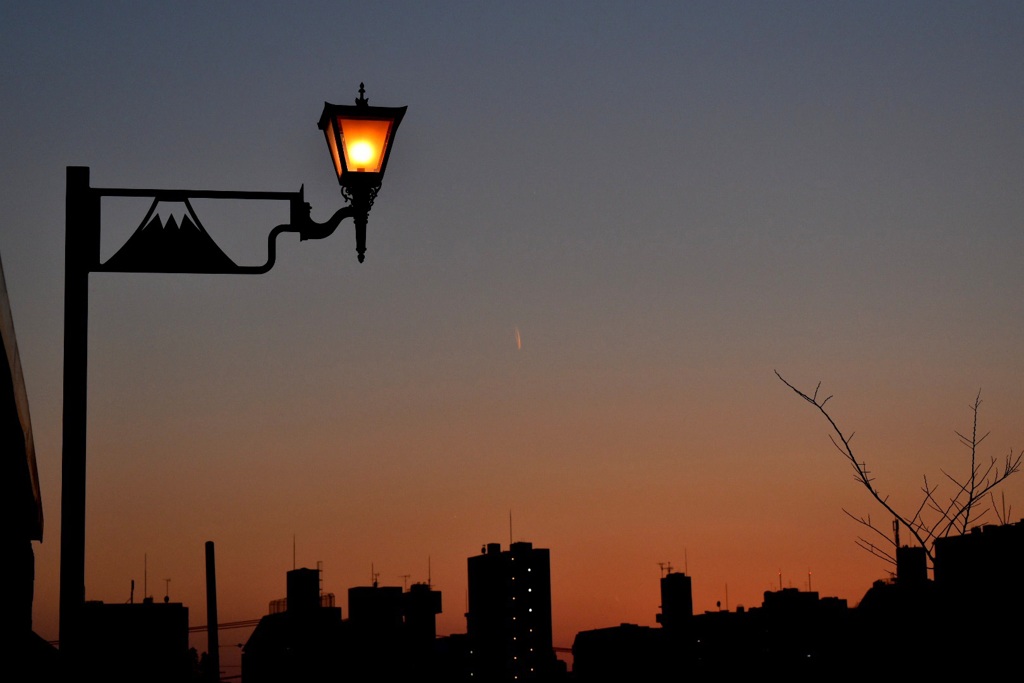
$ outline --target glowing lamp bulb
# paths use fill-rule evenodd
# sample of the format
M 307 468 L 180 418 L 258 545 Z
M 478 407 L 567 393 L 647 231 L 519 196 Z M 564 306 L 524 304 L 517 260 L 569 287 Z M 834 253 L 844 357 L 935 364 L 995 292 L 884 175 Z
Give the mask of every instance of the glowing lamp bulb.
M 369 166 L 371 161 L 375 155 L 375 151 L 373 147 L 369 142 L 363 141 L 357 141 L 348 146 L 348 155 L 350 160 L 359 167 L 365 167 Z

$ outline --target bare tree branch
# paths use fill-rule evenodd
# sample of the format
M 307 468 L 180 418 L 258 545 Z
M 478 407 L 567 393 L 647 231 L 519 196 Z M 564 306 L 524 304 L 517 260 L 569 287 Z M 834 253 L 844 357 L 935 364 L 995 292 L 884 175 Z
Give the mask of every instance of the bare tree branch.
M 775 371 L 779 380 L 800 397 L 815 407 L 831 427 L 830 442 L 854 470 L 854 478 L 894 520 L 893 532 L 885 531 L 872 524 L 870 517 L 859 517 L 843 509 L 844 513 L 885 540 L 888 547 L 899 548 L 899 526 L 906 528 L 925 551 L 929 561 L 934 563 L 934 542 L 955 532 L 962 534 L 974 527 L 993 509 L 1000 523 L 1007 523 L 1010 518 L 1004 495 L 1001 507 L 996 507 L 995 489 L 1009 477 L 1020 471 L 1024 460 L 1024 450 L 1016 453 L 1011 449 L 1001 465 L 994 457 L 985 465 L 979 462 L 979 446 L 990 434 L 978 435 L 978 419 L 981 400 L 979 391 L 970 407 L 972 414 L 970 434 L 954 431 L 960 442 L 970 450 L 968 475 L 962 480 L 944 470 L 939 470 L 953 487 L 953 493 L 943 502 L 938 497 L 939 486 L 930 484 L 926 475 L 921 489 L 922 497 L 912 515 L 902 515 L 878 489 L 866 462 L 857 458 L 851 444 L 854 433 L 845 434 L 825 406 L 833 395 L 820 399 L 821 383 L 817 384 L 813 393 L 809 395 L 800 390 Z M 857 537 L 857 545 L 888 563 L 895 564 L 895 553 L 863 537 Z

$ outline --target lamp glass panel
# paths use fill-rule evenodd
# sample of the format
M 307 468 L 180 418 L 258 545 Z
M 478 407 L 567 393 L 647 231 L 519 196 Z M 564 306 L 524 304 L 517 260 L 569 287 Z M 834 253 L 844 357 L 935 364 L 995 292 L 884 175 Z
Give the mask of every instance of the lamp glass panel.
M 329 121 L 324 131 L 331 155 L 333 163 L 335 167 L 338 178 L 342 178 L 343 170 L 340 158 L 335 129 L 335 125 L 333 121 Z
M 392 124 L 392 120 L 373 120 L 338 117 L 337 121 L 340 128 L 345 157 L 346 167 L 349 172 L 380 172 Z

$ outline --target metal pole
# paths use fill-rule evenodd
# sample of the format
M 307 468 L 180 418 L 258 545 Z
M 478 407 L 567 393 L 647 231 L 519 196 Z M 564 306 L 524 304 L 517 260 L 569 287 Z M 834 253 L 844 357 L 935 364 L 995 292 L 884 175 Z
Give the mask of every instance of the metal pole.
M 59 638 L 62 658 L 66 661 L 77 659 L 80 648 L 83 608 L 85 601 L 86 421 L 87 409 L 88 278 L 91 265 L 98 262 L 99 242 L 100 197 L 89 188 L 89 167 L 68 167 L 66 193 L 65 301 L 64 322 L 63 413 Z
M 205 545 L 206 572 L 207 612 L 207 623 L 208 645 L 207 660 L 209 667 L 206 674 L 211 681 L 220 681 L 219 639 L 215 567 L 214 543 L 208 540 Z

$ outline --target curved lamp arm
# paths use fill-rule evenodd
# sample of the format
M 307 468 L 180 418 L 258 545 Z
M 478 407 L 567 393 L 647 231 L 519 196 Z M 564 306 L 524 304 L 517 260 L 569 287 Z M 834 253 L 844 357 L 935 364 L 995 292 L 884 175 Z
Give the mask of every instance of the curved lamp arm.
M 276 226 L 268 235 L 268 259 L 265 264 L 256 266 L 238 266 L 236 272 L 243 274 L 263 274 L 272 269 L 276 261 L 276 239 L 283 232 L 298 232 L 301 241 L 326 238 L 331 235 L 345 218 L 353 217 L 356 224 L 358 261 L 363 263 L 365 251 L 365 231 L 368 215 L 351 206 L 342 207 L 323 223 L 315 222 L 310 216 L 311 204 L 303 202 L 301 210 L 293 209 L 292 222 Z
M 354 217 L 359 223 L 356 209 L 351 206 L 345 206 L 336 211 L 328 220 L 323 223 L 314 222 L 309 215 L 312 206 L 308 202 L 305 206 L 307 212 L 306 219 L 298 231 L 300 235 L 300 240 L 321 239 L 330 236 L 345 218 Z M 361 253 L 365 251 L 365 247 L 357 250 Z M 365 213 L 363 219 L 364 223 L 366 219 Z

